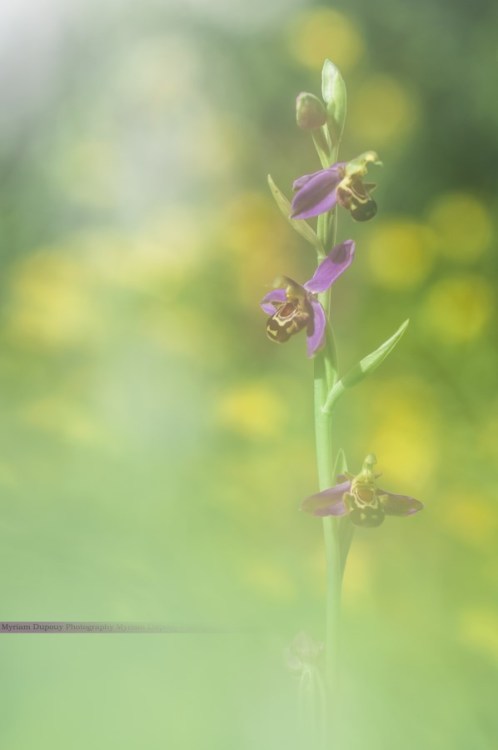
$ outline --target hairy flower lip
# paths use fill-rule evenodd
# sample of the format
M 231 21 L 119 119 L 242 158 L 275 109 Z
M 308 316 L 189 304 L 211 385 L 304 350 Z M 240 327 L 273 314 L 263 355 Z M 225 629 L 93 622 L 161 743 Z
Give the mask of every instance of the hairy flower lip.
M 267 323 L 267 333 L 272 340 L 282 343 L 288 340 L 288 338 L 306 327 L 307 331 L 307 357 L 313 357 L 325 343 L 326 325 L 326 317 L 322 306 L 316 296 L 327 290 L 351 264 L 354 258 L 355 244 L 351 239 L 335 246 L 317 268 L 312 278 L 302 285 L 291 279 L 285 278 L 280 281 L 287 286 L 277 288 L 266 294 L 260 302 L 260 306 L 270 317 Z
M 364 221 L 374 217 L 377 209 L 375 201 L 370 197 L 370 192 L 374 189 L 375 185 L 363 183 L 363 179 L 366 175 L 369 164 L 381 164 L 376 153 L 369 151 L 348 162 L 339 162 L 311 174 L 301 176 L 294 181 L 293 186 L 295 193 L 292 201 L 290 219 L 307 219 L 330 211 L 338 204 L 350 211 L 352 217 L 359 221 Z

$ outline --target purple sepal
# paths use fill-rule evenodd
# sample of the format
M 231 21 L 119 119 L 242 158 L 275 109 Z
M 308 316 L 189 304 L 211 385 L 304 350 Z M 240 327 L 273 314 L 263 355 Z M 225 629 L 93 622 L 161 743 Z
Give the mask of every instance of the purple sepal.
M 317 268 L 312 278 L 304 284 L 305 289 L 313 293 L 318 293 L 326 291 L 334 282 L 351 264 L 354 258 L 355 244 L 353 240 L 348 240 L 335 246 L 328 255 Z
M 413 497 L 391 493 L 379 488 L 377 490 L 377 494 L 380 498 L 382 506 L 386 515 L 403 516 L 409 516 L 423 509 L 423 503 Z
M 313 311 L 313 333 L 307 337 L 307 353 L 308 357 L 313 357 L 316 353 L 323 345 L 325 341 L 326 327 L 326 317 L 322 305 L 317 300 L 311 299 L 310 301 Z
M 309 512 L 316 516 L 342 516 L 347 514 L 348 510 L 343 498 L 345 493 L 349 491 L 351 487 L 351 481 L 346 481 L 326 490 L 311 496 L 305 499 L 302 504 L 302 510 Z
M 330 211 L 337 203 L 336 188 L 343 176 L 343 164 L 335 164 L 329 168 L 321 170 L 310 175 L 305 175 L 294 181 L 293 187 L 296 193 L 292 201 L 291 212 L 291 219 L 306 219 Z

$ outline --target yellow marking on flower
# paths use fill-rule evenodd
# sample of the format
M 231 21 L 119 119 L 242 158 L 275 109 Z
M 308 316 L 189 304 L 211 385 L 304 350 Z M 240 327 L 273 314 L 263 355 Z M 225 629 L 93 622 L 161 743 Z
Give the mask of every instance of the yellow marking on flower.
M 342 72 L 349 70 L 360 60 L 364 53 L 364 44 L 360 33 L 352 20 L 344 14 L 338 11 L 323 7 L 312 10 L 301 14 L 294 19 L 289 29 L 289 46 L 291 55 L 300 63 L 313 70 L 321 70 L 325 59 L 329 57 Z
M 467 610 L 462 613 L 459 625 L 459 633 L 462 641 L 478 651 L 493 658 L 498 662 L 498 613 L 488 610 L 475 608 Z
M 443 255 L 457 262 L 464 263 L 471 263 L 481 256 L 491 243 L 493 236 L 492 220 L 485 206 L 470 194 L 462 193 L 450 193 L 441 196 L 436 202 L 429 216 L 429 222 L 433 226 L 438 238 L 438 248 Z
M 396 290 L 410 288 L 418 285 L 426 278 L 432 266 L 433 261 L 435 240 L 433 232 L 427 226 L 406 220 L 394 220 L 376 224 L 372 228 L 370 236 L 366 238 L 367 245 L 366 253 L 374 281 L 384 288 Z
M 469 275 L 443 279 L 431 288 L 423 308 L 421 318 L 427 329 L 438 338 L 444 341 L 457 344 L 477 338 L 482 332 L 491 317 L 494 308 L 493 291 L 489 283 L 482 277 Z
M 249 383 L 240 385 L 223 395 L 218 404 L 218 418 L 222 426 L 243 436 L 255 439 L 274 437 L 281 434 L 285 418 L 285 407 L 279 395 L 268 386 L 258 383 Z
M 390 146 L 393 142 L 402 140 L 412 133 L 417 125 L 419 118 L 419 113 L 417 103 L 412 94 L 407 92 L 398 81 L 391 77 L 382 75 L 373 75 L 367 79 L 357 91 L 353 92 L 350 100 L 348 121 L 352 134 L 362 142 L 369 143 L 378 148 L 385 146 Z

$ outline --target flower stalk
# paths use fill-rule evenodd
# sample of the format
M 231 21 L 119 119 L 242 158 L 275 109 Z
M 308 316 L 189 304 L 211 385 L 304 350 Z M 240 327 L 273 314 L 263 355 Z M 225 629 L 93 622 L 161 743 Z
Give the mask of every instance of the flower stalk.
M 333 420 L 335 406 L 342 395 L 376 369 L 398 344 L 408 325 L 406 320 L 394 334 L 340 377 L 330 313 L 331 286 L 351 266 L 355 253 L 355 243 L 350 239 L 336 245 L 338 211 L 347 210 L 355 221 L 370 221 L 378 210 L 371 194 L 376 185 L 365 181 L 369 167 L 380 163 L 375 151 L 368 151 L 347 162 L 338 162 L 338 153 L 346 115 L 346 88 L 338 69 L 327 59 L 322 70 L 322 103 L 313 94 L 303 93 L 297 98 L 296 117 L 298 126 L 311 134 L 322 169 L 300 177 L 293 182 L 294 196 L 292 202 L 287 199 L 269 175 L 268 182 L 275 201 L 289 223 L 316 251 L 318 265 L 311 279 L 302 284 L 284 276 L 277 280 L 274 289 L 265 295 L 260 304 L 269 317 L 266 326 L 268 338 L 277 343 L 284 343 L 304 329 L 307 339 L 307 355 L 314 360 L 314 411 L 316 454 L 319 491 L 303 501 L 303 510 L 322 518 L 326 557 L 326 626 L 325 671 L 326 711 L 323 710 L 323 690 L 318 665 L 307 666 L 302 673 L 299 692 L 304 726 L 315 727 L 304 734 L 316 734 L 318 716 L 320 744 L 328 750 L 336 749 L 337 710 L 340 703 L 339 668 L 340 616 L 342 580 L 355 526 L 374 527 L 382 523 L 386 515 L 408 516 L 420 511 L 422 504 L 410 496 L 398 495 L 378 487 L 373 467 L 377 459 L 369 453 L 359 474 L 348 474 L 344 452 L 339 450 L 334 461 Z M 315 652 L 301 636 L 297 643 L 301 656 Z M 316 217 L 316 231 L 307 221 Z M 299 657 L 300 669 L 306 661 Z
M 338 521 L 332 517 L 324 517 L 323 522 L 323 529 L 326 558 L 326 646 L 325 650 L 327 711 L 326 716 L 326 735 L 329 746 L 333 740 L 334 717 L 332 712 L 337 703 L 337 696 L 339 692 L 339 663 L 340 611 L 342 580 L 342 574 L 345 562 L 341 562 Z M 314 367 L 314 397 L 316 456 L 319 488 L 323 490 L 335 483 L 333 453 L 332 412 L 323 410 L 329 394 L 336 384 L 338 373 L 338 367 L 333 330 L 329 320 L 330 308 L 330 290 L 327 290 L 320 301 L 326 313 L 328 321 L 325 347 L 315 360 Z M 330 213 L 319 215 L 317 223 L 317 236 L 323 247 L 327 247 L 329 242 L 334 246 L 337 233 L 337 210 L 335 206 Z M 338 143 L 331 156 L 331 162 L 337 161 Z

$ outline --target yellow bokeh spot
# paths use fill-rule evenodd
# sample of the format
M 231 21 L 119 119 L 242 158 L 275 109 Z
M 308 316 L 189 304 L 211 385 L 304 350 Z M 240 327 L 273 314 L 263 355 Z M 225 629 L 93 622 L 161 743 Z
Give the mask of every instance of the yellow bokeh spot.
M 38 400 L 25 406 L 22 411 L 21 416 L 24 421 L 32 426 L 45 432 L 57 435 L 72 442 L 91 443 L 100 442 L 103 436 L 100 428 L 92 417 L 84 407 L 63 397 L 54 396 Z
M 226 205 L 226 214 L 228 218 L 226 241 L 229 245 L 231 252 L 237 255 L 245 266 L 251 262 L 253 256 L 263 256 L 264 264 L 268 264 L 268 256 L 276 244 L 278 249 L 292 236 L 271 200 L 266 194 L 247 192 L 238 195 Z
M 244 578 L 250 586 L 262 594 L 273 600 L 290 602 L 295 598 L 296 593 L 294 584 L 287 571 L 270 561 L 265 561 L 258 560 L 253 562 L 246 569 Z
M 63 251 L 47 249 L 36 253 L 18 266 L 11 282 L 11 303 L 9 329 L 13 336 L 38 344 L 56 347 L 71 345 L 93 337 L 101 328 L 101 323 L 91 295 L 91 287 L 87 269 L 75 259 L 62 255 Z
M 166 279 L 170 288 L 190 273 L 198 261 L 203 249 L 197 228 L 190 220 L 190 214 L 185 206 L 177 204 L 162 212 L 162 216 L 153 218 L 139 234 L 123 234 L 113 231 L 91 231 L 78 234 L 72 240 L 75 250 L 84 256 L 85 262 L 98 279 L 110 285 L 151 292 L 156 287 L 163 289 Z
M 486 413 L 480 427 L 478 438 L 478 446 L 484 455 L 495 462 L 498 462 L 498 401 L 495 401 L 487 405 Z
M 370 144 L 374 148 L 390 144 L 394 141 L 401 140 L 413 131 L 418 121 L 418 107 L 415 99 L 407 93 L 399 83 L 392 77 L 378 75 L 368 78 L 351 100 L 349 121 L 353 135 L 360 140 Z
M 195 175 L 206 174 L 212 182 L 217 182 L 232 178 L 247 147 L 243 135 L 243 125 L 222 116 L 207 105 L 200 107 L 193 123 L 185 122 L 180 143 L 181 150 L 184 155 L 183 163 L 195 166 Z M 203 137 L 198 137 L 201 132 Z
M 291 278 L 299 278 L 300 271 L 297 267 L 291 251 L 295 243 L 295 236 L 281 216 L 271 197 L 259 193 L 247 192 L 237 196 L 227 203 L 225 211 L 226 221 L 221 230 L 221 244 L 226 248 L 225 253 L 233 263 L 234 282 L 239 300 L 253 310 L 255 301 L 261 298 L 271 287 L 272 283 L 283 267 Z
M 321 69 L 326 58 L 331 59 L 343 72 L 351 68 L 357 63 L 364 53 L 364 44 L 359 32 L 350 18 L 338 11 L 322 7 L 305 13 L 294 20 L 290 29 L 289 40 L 290 51 L 292 55 L 298 62 L 311 69 Z
M 257 383 L 250 383 L 241 385 L 228 392 L 223 396 L 218 404 L 218 417 L 222 426 L 246 437 L 253 438 L 268 438 L 278 435 L 282 430 L 285 417 L 284 405 L 278 394 L 266 385 Z
M 459 495 L 453 492 L 447 502 L 447 507 L 441 507 L 441 520 L 453 534 L 464 542 L 478 546 L 496 538 L 497 522 L 496 513 L 492 503 L 483 498 L 478 490 L 473 492 L 469 490 L 464 494 Z
M 365 597 L 368 597 L 368 593 L 372 588 L 372 561 L 365 547 L 361 544 L 355 544 L 354 549 L 354 553 L 348 557 L 347 565 L 345 570 L 344 591 L 344 601 L 346 606 L 355 604 L 358 602 L 365 602 Z
M 490 318 L 493 310 L 493 292 L 488 282 L 480 277 L 471 275 L 463 277 L 443 279 L 431 289 L 425 303 L 422 313 L 422 319 L 428 329 L 442 340 L 454 343 L 460 343 L 471 340 L 479 336 Z
M 460 627 L 460 635 L 463 641 L 484 654 L 492 657 L 498 661 L 498 614 L 494 612 L 480 609 L 472 609 L 464 612 L 461 618 Z
M 462 193 L 445 194 L 437 200 L 431 212 L 429 220 L 437 235 L 440 252 L 453 260 L 464 263 L 470 263 L 480 256 L 490 245 L 493 235 L 493 230 L 491 218 L 485 207 L 473 195 Z
M 436 468 L 439 454 L 439 429 L 436 405 L 429 391 L 416 381 L 403 381 L 387 381 L 374 388 L 370 398 L 374 413 L 374 428 L 368 442 L 378 459 L 378 469 L 386 474 L 394 485 L 386 487 L 391 491 L 410 494 L 414 492 L 430 478 Z
M 394 220 L 374 226 L 368 241 L 367 255 L 373 278 L 380 286 L 389 289 L 403 289 L 415 286 L 424 280 L 432 266 L 434 247 L 434 236 L 430 229 L 420 224 L 402 220 Z

